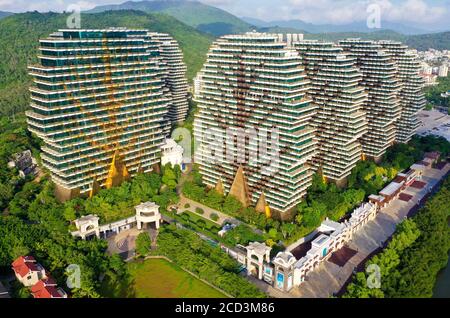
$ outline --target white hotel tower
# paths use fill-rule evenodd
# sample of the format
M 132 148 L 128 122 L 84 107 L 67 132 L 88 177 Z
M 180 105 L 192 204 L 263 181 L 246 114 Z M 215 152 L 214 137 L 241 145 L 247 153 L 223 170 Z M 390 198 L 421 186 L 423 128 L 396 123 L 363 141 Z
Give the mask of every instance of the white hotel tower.
M 368 132 L 363 136 L 362 141 L 363 150 L 364 154 L 376 160 L 380 160 L 382 156 L 391 145 L 395 142 L 397 133 L 396 124 L 400 117 L 402 108 L 399 100 L 400 95 L 401 83 L 398 77 L 397 66 L 390 53 L 383 49 L 382 46 L 372 41 L 356 39 L 340 40 L 340 44 L 346 53 L 356 59 L 356 65 L 363 75 L 362 84 L 369 96 L 364 108 L 367 114 L 368 126 Z
M 425 107 L 426 101 L 423 91 L 424 81 L 419 75 L 420 68 L 420 63 L 416 53 L 412 52 L 408 47 L 400 42 L 388 41 L 380 41 L 379 44 L 391 54 L 393 59 L 397 63 L 398 75 L 401 83 L 400 100 L 402 109 L 400 118 L 397 122 L 397 133 L 396 142 L 406 143 L 410 141 L 420 124 L 417 113 Z
M 343 183 L 350 174 L 351 170 L 362 157 L 362 147 L 360 141 L 361 137 L 367 132 L 366 112 L 363 110 L 364 104 L 367 100 L 367 94 L 361 85 L 362 75 L 355 66 L 354 59 L 343 53 L 341 48 L 330 42 L 308 41 L 300 41 L 294 45 L 300 54 L 311 84 L 310 94 L 314 102 L 318 107 L 317 113 L 313 118 L 313 123 L 319 143 L 317 151 L 311 162 L 316 170 L 320 169 L 323 176 L 338 184 Z
M 317 109 L 306 96 L 309 84 L 298 53 L 295 49 L 289 47 L 280 35 L 251 32 L 243 35 L 231 35 L 222 37 L 213 44 L 207 56 L 207 60 L 196 81 L 195 98 L 199 110 L 195 117 L 194 134 L 200 145 L 196 152 L 195 160 L 199 165 L 205 183 L 211 187 L 221 182 L 227 193 L 238 178 L 242 180 L 242 170 L 249 185 L 240 185 L 249 197 L 249 202 L 254 204 L 264 196 L 270 208 L 282 213 L 291 210 L 300 202 L 311 182 L 312 171 L 307 163 L 315 152 L 316 145 L 311 120 Z M 257 129 L 259 133 L 279 131 L 279 158 L 275 158 L 278 169 L 269 174 L 261 172 L 269 165 L 260 157 L 255 161 L 249 160 L 250 154 L 261 152 L 259 135 L 256 143 L 253 139 L 245 141 L 245 150 L 234 152 L 234 156 L 244 158 L 243 162 L 228 161 L 222 156 L 214 155 L 214 149 L 221 153 L 232 150 L 226 143 L 205 137 L 208 132 L 222 134 L 228 129 L 235 131 L 242 129 Z M 236 144 L 236 140 L 230 139 L 229 144 Z M 266 146 L 276 149 L 276 145 L 270 144 Z M 298 40 L 298 35 L 287 40 Z
M 169 90 L 168 92 L 169 96 L 168 97 L 171 101 L 169 107 L 169 111 L 168 116 L 172 124 L 183 122 L 186 118 L 188 111 L 188 85 L 186 77 L 186 66 L 183 61 L 183 54 L 179 47 L 177 42 L 170 35 L 162 33 L 149 33 L 150 38 L 156 41 L 159 49 L 159 53 L 162 63 L 161 67 L 164 69 L 163 76 L 166 86 Z

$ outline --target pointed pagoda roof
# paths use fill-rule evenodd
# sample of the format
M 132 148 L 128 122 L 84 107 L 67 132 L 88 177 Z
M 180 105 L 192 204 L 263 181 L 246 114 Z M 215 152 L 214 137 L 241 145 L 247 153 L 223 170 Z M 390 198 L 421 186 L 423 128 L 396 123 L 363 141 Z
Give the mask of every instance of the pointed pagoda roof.
M 222 179 L 220 177 L 217 182 L 215 187 L 215 191 L 221 194 L 222 195 L 226 194 L 225 193 L 225 191 Z
M 89 198 L 91 198 L 97 194 L 100 190 L 100 184 L 98 182 L 96 177 L 94 177 L 93 180 L 92 187 L 89 193 Z
M 121 184 L 125 179 L 129 177 L 128 171 L 124 163 L 123 163 L 118 149 L 116 149 L 115 153 L 114 153 L 108 174 L 105 184 L 106 188 L 109 189 L 115 186 L 117 186 Z
M 123 180 L 128 180 L 130 179 L 130 175 L 127 168 L 125 164 L 122 163 L 122 174 Z
M 267 203 L 264 192 L 262 192 L 259 198 L 255 207 L 256 212 L 265 213 L 265 209 L 268 204 Z
M 260 196 L 256 205 L 255 209 L 257 212 L 265 214 L 267 218 L 270 218 L 272 214 L 271 213 L 270 207 L 267 201 L 266 200 L 265 194 L 263 191 Z
M 237 171 L 232 185 L 229 194 L 233 196 L 240 201 L 243 206 L 244 207 L 248 207 L 250 204 L 250 193 L 248 185 L 245 176 L 244 170 L 242 166 L 243 165 L 240 165 Z

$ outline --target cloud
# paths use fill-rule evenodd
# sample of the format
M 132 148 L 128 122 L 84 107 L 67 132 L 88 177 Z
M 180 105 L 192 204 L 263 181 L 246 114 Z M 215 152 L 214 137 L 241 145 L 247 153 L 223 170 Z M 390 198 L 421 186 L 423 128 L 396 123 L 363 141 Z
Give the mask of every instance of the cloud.
M 297 19 L 316 24 L 345 24 L 353 22 L 366 20 L 368 16 L 367 7 L 374 3 L 379 5 L 381 9 L 381 21 L 399 22 L 406 24 L 410 23 L 418 25 L 444 25 L 450 29 L 450 0 L 200 0 L 201 2 L 224 9 L 240 17 L 245 16 L 254 17 L 268 21 Z M 82 10 L 90 9 L 97 5 L 114 4 L 122 3 L 128 0 L 0 0 L 0 10 L 18 12 L 36 10 L 44 12 L 49 11 L 66 11 L 70 4 L 78 4 Z
M 449 12 L 448 6 L 444 3 L 434 5 L 423 0 L 406 0 L 394 2 L 390 0 L 336 0 L 289 0 L 292 7 L 290 19 L 300 19 L 304 21 L 319 24 L 323 23 L 341 24 L 365 20 L 368 16 L 367 9 L 370 4 L 377 4 L 381 8 L 381 20 L 400 22 L 419 22 L 425 24 L 435 22 L 446 17 Z
M 30 0 L 0 0 L 0 10 L 3 11 L 21 12 L 30 11 L 35 11 L 46 12 L 50 11 L 57 12 L 61 12 L 67 10 L 72 5 L 77 5 L 81 10 L 85 10 L 90 9 L 98 5 L 109 4 L 115 4 L 125 2 L 125 0 Z

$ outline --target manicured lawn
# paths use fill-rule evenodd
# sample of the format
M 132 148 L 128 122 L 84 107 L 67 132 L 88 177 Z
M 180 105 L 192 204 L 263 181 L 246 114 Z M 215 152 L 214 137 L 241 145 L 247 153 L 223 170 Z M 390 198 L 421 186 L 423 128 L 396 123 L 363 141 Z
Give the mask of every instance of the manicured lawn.
M 197 220 L 201 220 L 205 221 L 207 227 L 210 228 L 214 227 L 219 228 L 220 228 L 220 225 L 210 220 L 205 217 L 199 215 L 190 211 L 185 211 L 182 213 L 187 214 L 188 214 L 191 220 L 195 222 L 199 221 Z
M 129 270 L 133 278 L 134 297 L 139 298 L 220 298 L 227 297 L 215 289 L 204 283 L 175 265 L 163 259 L 150 259 L 140 263 L 129 263 Z

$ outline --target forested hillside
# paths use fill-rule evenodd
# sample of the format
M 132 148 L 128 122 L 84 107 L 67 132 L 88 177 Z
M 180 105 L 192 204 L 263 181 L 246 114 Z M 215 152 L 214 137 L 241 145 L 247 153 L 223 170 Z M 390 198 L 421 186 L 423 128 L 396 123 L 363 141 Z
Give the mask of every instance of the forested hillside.
M 233 33 L 238 33 L 248 31 L 252 28 L 250 24 L 223 10 L 197 1 L 175 0 L 156 0 L 152 1 L 130 1 L 120 4 L 99 6 L 87 12 L 102 12 L 112 10 L 137 10 L 154 13 L 158 12 L 167 14 L 190 26 L 194 27 L 203 32 L 207 32 L 216 36 Z
M 28 87 L 30 83 L 30 79 L 27 74 L 27 64 L 36 62 L 39 39 L 45 37 L 61 28 L 66 28 L 67 14 L 28 12 L 30 13 L 17 14 L 0 20 L 0 115 L 9 115 L 24 111 L 28 103 Z M 167 15 L 161 14 L 151 14 L 138 11 L 116 11 L 94 14 L 82 14 L 81 23 L 83 28 L 131 27 L 136 28 L 145 28 L 153 31 L 169 33 L 178 41 L 184 54 L 184 58 L 188 68 L 187 76 L 191 80 L 203 64 L 208 49 L 213 39 Z

